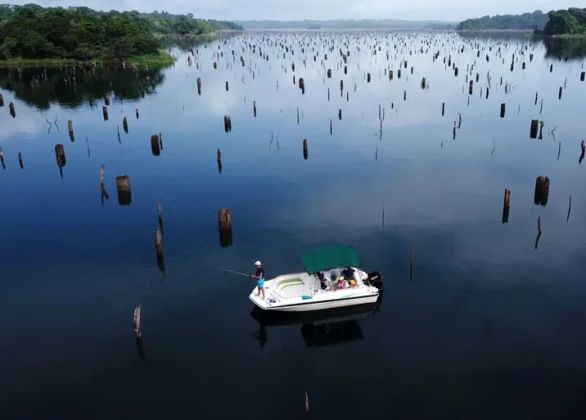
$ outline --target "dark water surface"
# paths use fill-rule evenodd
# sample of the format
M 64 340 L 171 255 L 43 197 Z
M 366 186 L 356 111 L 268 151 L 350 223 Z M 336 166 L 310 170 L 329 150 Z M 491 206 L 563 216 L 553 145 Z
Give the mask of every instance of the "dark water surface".
M 0 83 L 5 105 L 0 110 L 0 140 L 6 167 L 1 171 L 0 414 L 1 419 L 222 418 L 301 419 L 305 390 L 309 394 L 310 417 L 317 419 L 364 418 L 584 418 L 586 385 L 585 166 L 579 164 L 581 138 L 586 138 L 586 82 L 579 82 L 584 60 L 579 55 L 561 61 L 542 44 L 520 39 L 461 38 L 447 34 L 263 33 L 200 46 L 191 68 L 183 51 L 175 67 L 161 71 L 76 73 L 76 87 L 64 85 L 62 73 L 49 72 L 47 84 L 31 89 L 29 73 L 1 72 Z M 271 326 L 252 314 L 248 295 L 255 283 L 243 277 L 223 274 L 221 268 L 252 272 L 254 260 L 261 259 L 269 277 L 301 269 L 300 252 L 323 244 L 352 244 L 361 251 L 366 269 L 380 269 L 387 286 L 380 306 L 367 316 L 318 328 L 302 320 Z M 233 246 L 220 247 L 217 213 L 220 208 L 232 209 Z M 153 245 L 159 201 L 163 210 L 164 273 L 158 269 Z M 132 194 L 130 206 L 119 206 L 115 176 L 129 175 Z M 133 308 L 142 303 L 143 353 L 138 355 L 132 324 Z M 535 179 L 548 176 L 551 185 L 546 206 L 534 205 Z M 465 67 L 474 64 L 480 79 L 469 96 Z M 545 121 L 542 140 L 528 137 L 532 118 Z M 159 157 L 152 155 L 149 136 L 162 132 L 164 146 Z M 66 159 L 61 178 L 55 155 L 55 144 L 64 144 Z M 504 188 L 512 190 L 508 223 L 502 223 Z M 110 92 L 109 121 L 102 120 L 103 94 Z M 103 163 L 106 198 L 101 199 L 98 174 Z M 443 60 L 450 55 L 460 70 L 457 77 Z M 224 133 L 223 115 L 231 115 L 232 132 Z M 346 76 L 339 50 L 350 51 Z M 305 95 L 293 81 L 293 76 L 305 78 Z M 75 142 L 70 142 L 66 121 L 73 120 Z M 222 172 L 217 172 L 216 149 L 222 149 Z M 452 128 L 460 112 L 463 120 L 453 140 Z M 308 139 L 308 160 L 303 160 L 302 140 Z M 413 275 L 410 281 L 409 254 L 413 247 Z M 538 216 L 543 230 L 536 249 Z M 202 96 L 197 94 L 196 77 L 202 78 Z M 122 117 L 128 117 L 129 134 L 123 132 Z M 15 104 L 16 118 L 7 111 L 11 100 Z M 500 119 L 500 103 L 506 103 L 506 116 Z M 489 70 L 492 90 L 486 100 Z M 409 62 L 396 77 L 403 58 Z M 381 129 L 379 103 L 385 111 Z M 258 45 L 270 59 L 261 60 Z M 395 70 L 392 82 L 384 70 Z M 420 88 L 424 76 L 429 89 Z

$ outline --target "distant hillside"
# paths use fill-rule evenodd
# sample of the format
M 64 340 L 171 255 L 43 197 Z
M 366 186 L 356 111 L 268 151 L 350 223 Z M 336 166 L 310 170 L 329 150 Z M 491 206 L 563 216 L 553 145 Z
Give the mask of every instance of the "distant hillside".
M 464 20 L 457 26 L 456 30 L 532 30 L 536 29 L 543 30 L 549 19 L 548 15 L 539 10 L 537 10 L 532 13 L 527 13 L 520 15 L 505 15 L 485 16 L 480 18 Z
M 314 20 L 286 21 L 265 20 L 245 21 L 236 21 L 233 23 L 240 25 L 246 29 L 436 29 L 454 29 L 458 23 L 435 21 L 408 21 L 385 19 L 377 20 L 369 19 L 363 20 L 328 20 L 324 21 Z

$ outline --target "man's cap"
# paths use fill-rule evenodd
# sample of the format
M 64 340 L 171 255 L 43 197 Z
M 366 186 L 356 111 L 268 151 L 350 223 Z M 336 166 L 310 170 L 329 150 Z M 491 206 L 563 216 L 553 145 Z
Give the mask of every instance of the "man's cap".
M 257 266 L 261 266 L 261 262 L 260 261 L 256 261 L 255 264 Z

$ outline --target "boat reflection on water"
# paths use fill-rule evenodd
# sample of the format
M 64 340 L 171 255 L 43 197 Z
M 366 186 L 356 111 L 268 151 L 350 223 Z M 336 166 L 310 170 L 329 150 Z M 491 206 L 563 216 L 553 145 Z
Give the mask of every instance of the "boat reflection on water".
M 334 345 L 356 340 L 363 338 L 361 326 L 359 322 L 366 318 L 374 315 L 379 312 L 382 301 L 382 291 L 377 302 L 358 306 L 319 311 L 301 312 L 275 312 L 265 311 L 255 306 L 250 314 L 259 324 L 259 331 L 252 335 L 260 342 L 260 347 L 264 347 L 268 339 L 267 327 L 279 327 L 300 325 L 302 337 L 308 347 Z

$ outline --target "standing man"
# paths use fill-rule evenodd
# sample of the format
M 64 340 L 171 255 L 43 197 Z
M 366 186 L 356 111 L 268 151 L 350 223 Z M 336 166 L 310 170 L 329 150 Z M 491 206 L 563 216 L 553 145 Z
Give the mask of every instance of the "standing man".
M 262 293 L 262 299 L 265 300 L 264 283 L 264 270 L 261 265 L 261 261 L 256 261 L 255 265 L 256 267 L 256 274 L 250 277 L 257 280 L 257 285 L 258 291 L 256 295 L 258 296 Z

